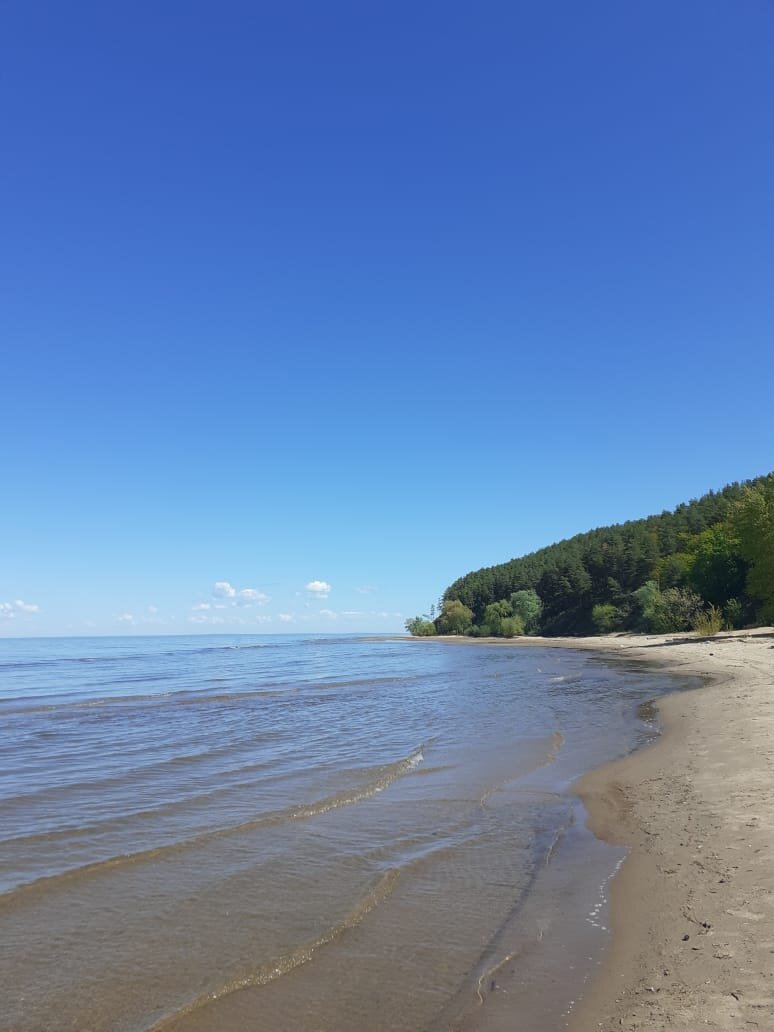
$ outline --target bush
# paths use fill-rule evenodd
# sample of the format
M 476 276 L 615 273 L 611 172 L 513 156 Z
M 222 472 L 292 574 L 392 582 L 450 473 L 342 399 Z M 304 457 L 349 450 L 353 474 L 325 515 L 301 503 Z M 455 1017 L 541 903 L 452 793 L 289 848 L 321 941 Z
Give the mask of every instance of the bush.
M 506 638 L 512 638 L 524 634 L 524 624 L 520 617 L 515 616 L 502 619 L 500 625 L 500 634 Z
M 592 619 L 595 631 L 599 634 L 606 634 L 618 629 L 621 625 L 621 613 L 617 607 L 609 603 L 594 605 L 592 612 Z
M 695 616 L 693 622 L 693 629 L 701 636 L 711 636 L 718 633 L 723 628 L 723 615 L 721 609 L 714 605 L 710 605 L 707 610 L 702 611 Z
M 745 616 L 743 603 L 737 598 L 733 598 L 728 600 L 724 608 L 725 622 L 726 629 L 731 630 L 737 629 L 743 627 Z
M 656 633 L 666 633 L 691 629 L 702 608 L 702 600 L 700 596 L 686 589 L 676 588 L 671 588 L 666 591 L 658 593 L 650 618 L 650 630 Z
M 641 610 L 641 625 L 647 630 L 653 633 L 666 633 L 692 629 L 694 620 L 702 610 L 703 604 L 701 597 L 688 589 L 672 587 L 662 593 L 655 582 L 649 581 L 633 594 Z

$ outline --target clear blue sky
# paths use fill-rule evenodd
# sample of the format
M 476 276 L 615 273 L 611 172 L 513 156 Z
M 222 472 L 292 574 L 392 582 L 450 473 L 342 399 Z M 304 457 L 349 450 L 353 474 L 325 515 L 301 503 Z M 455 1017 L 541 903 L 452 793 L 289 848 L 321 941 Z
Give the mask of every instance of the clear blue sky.
M 0 634 L 401 629 L 404 617 L 425 610 L 454 577 L 595 526 L 648 514 L 774 467 L 774 260 L 774 5 L 768 0 L 493 2 L 143 2 L 128 4 L 8 0 L 0 6 L 2 438 Z

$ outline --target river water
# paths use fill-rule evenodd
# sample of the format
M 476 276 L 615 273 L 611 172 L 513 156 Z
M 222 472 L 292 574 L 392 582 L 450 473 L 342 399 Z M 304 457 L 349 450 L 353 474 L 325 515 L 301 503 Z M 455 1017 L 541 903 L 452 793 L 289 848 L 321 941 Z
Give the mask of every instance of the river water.
M 606 886 L 623 853 L 592 839 L 570 787 L 576 776 L 643 743 L 655 730 L 637 717 L 639 704 L 675 686 L 658 673 L 610 665 L 575 651 L 326 636 L 198 636 L 3 640 L 0 652 L 0 1028 L 17 1030 L 266 1030 L 272 1032 L 406 1032 L 479 1027 L 490 995 L 509 991 L 532 1032 L 559 1028 L 606 947 Z

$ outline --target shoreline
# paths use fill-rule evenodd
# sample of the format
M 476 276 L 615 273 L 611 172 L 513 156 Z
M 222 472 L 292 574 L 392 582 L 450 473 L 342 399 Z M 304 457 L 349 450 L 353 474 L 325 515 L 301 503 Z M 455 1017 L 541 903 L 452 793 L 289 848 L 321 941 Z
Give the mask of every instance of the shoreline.
M 693 634 L 603 636 L 590 638 L 468 639 L 436 637 L 421 639 L 459 645 L 496 644 L 505 647 L 553 647 L 595 652 L 607 658 L 643 661 L 669 674 L 702 678 L 705 686 L 665 695 L 655 701 L 663 733 L 652 744 L 583 775 L 573 788 L 587 809 L 587 825 L 598 838 L 630 850 L 611 886 L 611 942 L 603 967 L 573 1011 L 568 1026 L 571 1032 L 619 1032 L 623 1030 L 774 1028 L 774 778 L 774 629 L 763 627 L 700 638 Z M 484 1013 L 478 1027 L 487 1029 Z

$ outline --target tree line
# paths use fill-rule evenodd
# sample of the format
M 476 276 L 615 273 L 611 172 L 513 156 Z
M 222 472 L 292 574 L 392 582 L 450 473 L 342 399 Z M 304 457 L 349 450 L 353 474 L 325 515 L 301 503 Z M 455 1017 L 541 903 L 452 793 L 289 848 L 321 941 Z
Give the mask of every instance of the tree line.
M 413 635 L 464 634 L 477 636 L 576 635 L 622 631 L 647 631 L 658 633 L 693 629 L 705 633 L 774 621 L 774 472 L 753 480 L 733 484 L 658 515 L 586 532 L 505 563 L 474 571 L 454 581 L 443 594 L 438 612 L 406 620 L 406 627 Z

